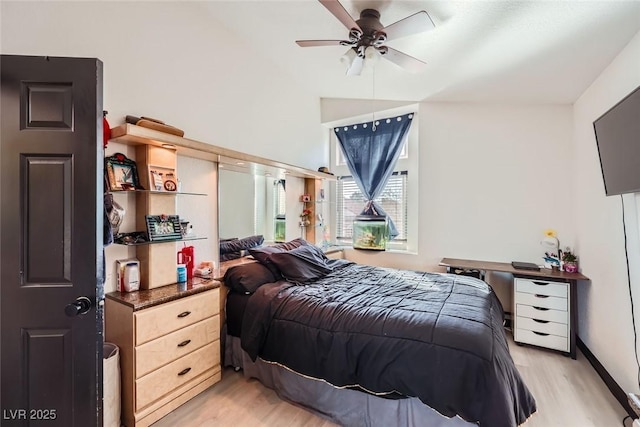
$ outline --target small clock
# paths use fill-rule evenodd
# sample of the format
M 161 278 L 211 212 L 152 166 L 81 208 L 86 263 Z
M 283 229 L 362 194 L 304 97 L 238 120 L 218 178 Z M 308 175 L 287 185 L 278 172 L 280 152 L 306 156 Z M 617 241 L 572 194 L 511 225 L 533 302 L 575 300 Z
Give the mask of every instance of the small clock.
M 172 180 L 166 180 L 164 183 L 164 187 L 166 191 L 176 191 L 177 186 L 175 182 Z

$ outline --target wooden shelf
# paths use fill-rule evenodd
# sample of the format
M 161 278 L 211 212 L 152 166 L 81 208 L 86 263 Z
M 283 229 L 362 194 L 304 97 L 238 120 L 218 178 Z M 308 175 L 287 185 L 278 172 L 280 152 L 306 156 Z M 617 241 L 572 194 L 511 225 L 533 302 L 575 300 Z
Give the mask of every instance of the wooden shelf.
M 109 192 L 113 194 L 134 193 L 147 193 L 156 195 L 187 195 L 202 196 L 206 196 L 209 194 L 203 193 L 188 192 L 168 191 L 141 190 L 136 189 L 132 190 L 113 190 Z
M 111 129 L 111 141 L 129 145 L 153 145 L 166 148 L 175 149 L 181 155 L 212 161 L 230 166 L 234 170 L 242 169 L 247 170 L 263 167 L 278 169 L 290 176 L 329 180 L 337 180 L 334 175 L 318 172 L 256 156 L 194 140 L 130 124 L 125 124 Z M 239 162 L 244 164 L 239 166 Z
M 185 241 L 202 240 L 206 240 L 207 237 L 196 236 L 198 237 L 189 237 L 177 239 L 155 240 L 136 243 L 123 243 L 113 242 L 117 245 L 128 246 L 142 246 L 154 244 L 168 243 L 172 243 Z

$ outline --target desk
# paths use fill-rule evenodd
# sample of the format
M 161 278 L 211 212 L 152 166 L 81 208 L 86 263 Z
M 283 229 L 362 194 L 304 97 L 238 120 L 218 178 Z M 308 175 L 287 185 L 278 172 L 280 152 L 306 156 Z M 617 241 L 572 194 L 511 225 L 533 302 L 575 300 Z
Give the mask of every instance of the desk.
M 474 270 L 509 273 L 516 279 L 523 279 L 521 284 L 519 281 L 517 285 L 528 286 L 527 279 L 531 279 L 531 283 L 543 285 L 553 285 L 553 282 L 559 282 L 568 284 L 569 290 L 569 297 L 567 302 L 568 318 L 569 351 L 565 353 L 576 359 L 577 310 L 577 281 L 588 281 L 590 279 L 580 273 L 570 273 L 546 269 L 534 270 L 527 270 L 515 269 L 508 263 L 447 258 L 442 258 L 440 265 L 448 268 L 472 269 Z M 514 338 L 515 340 L 519 305 L 517 299 L 514 303 Z M 552 292 L 541 294 L 531 294 L 537 297 L 550 301 L 555 298 Z M 553 324 L 554 320 L 548 321 L 541 321 L 533 319 L 542 324 Z M 514 299 L 523 294 L 518 293 L 516 288 L 514 292 Z M 542 279 L 546 282 L 538 282 L 534 279 Z M 533 333 L 541 336 L 546 335 L 536 332 Z M 553 310 L 543 309 L 552 312 Z

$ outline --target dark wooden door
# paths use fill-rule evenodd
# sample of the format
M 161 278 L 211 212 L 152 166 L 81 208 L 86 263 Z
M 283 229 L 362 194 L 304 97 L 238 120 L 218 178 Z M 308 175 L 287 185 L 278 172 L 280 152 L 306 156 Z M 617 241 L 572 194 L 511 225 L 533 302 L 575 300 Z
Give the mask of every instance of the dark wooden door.
M 0 401 L 2 426 L 87 427 L 102 424 L 102 308 L 95 301 L 101 301 L 103 264 L 102 237 L 102 63 L 96 59 L 37 57 L 2 55 L 0 59 L 1 82 L 0 177 L 0 279 L 0 338 L 1 378 Z M 82 296 L 89 299 L 88 311 L 84 315 L 83 299 L 76 306 L 70 305 Z

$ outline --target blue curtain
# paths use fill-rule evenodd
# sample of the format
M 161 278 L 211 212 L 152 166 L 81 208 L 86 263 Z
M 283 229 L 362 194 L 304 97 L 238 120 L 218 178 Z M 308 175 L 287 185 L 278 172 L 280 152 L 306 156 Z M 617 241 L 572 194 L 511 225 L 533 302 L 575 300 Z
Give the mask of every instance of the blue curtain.
M 401 116 L 376 120 L 376 121 L 334 128 L 337 137 L 344 154 L 349 169 L 356 183 L 367 200 L 361 215 L 387 216 L 382 207 L 373 200 L 382 193 L 392 173 L 400 154 L 405 135 L 411 125 L 413 113 Z M 396 227 L 389 217 L 389 238 L 393 240 L 398 234 Z

